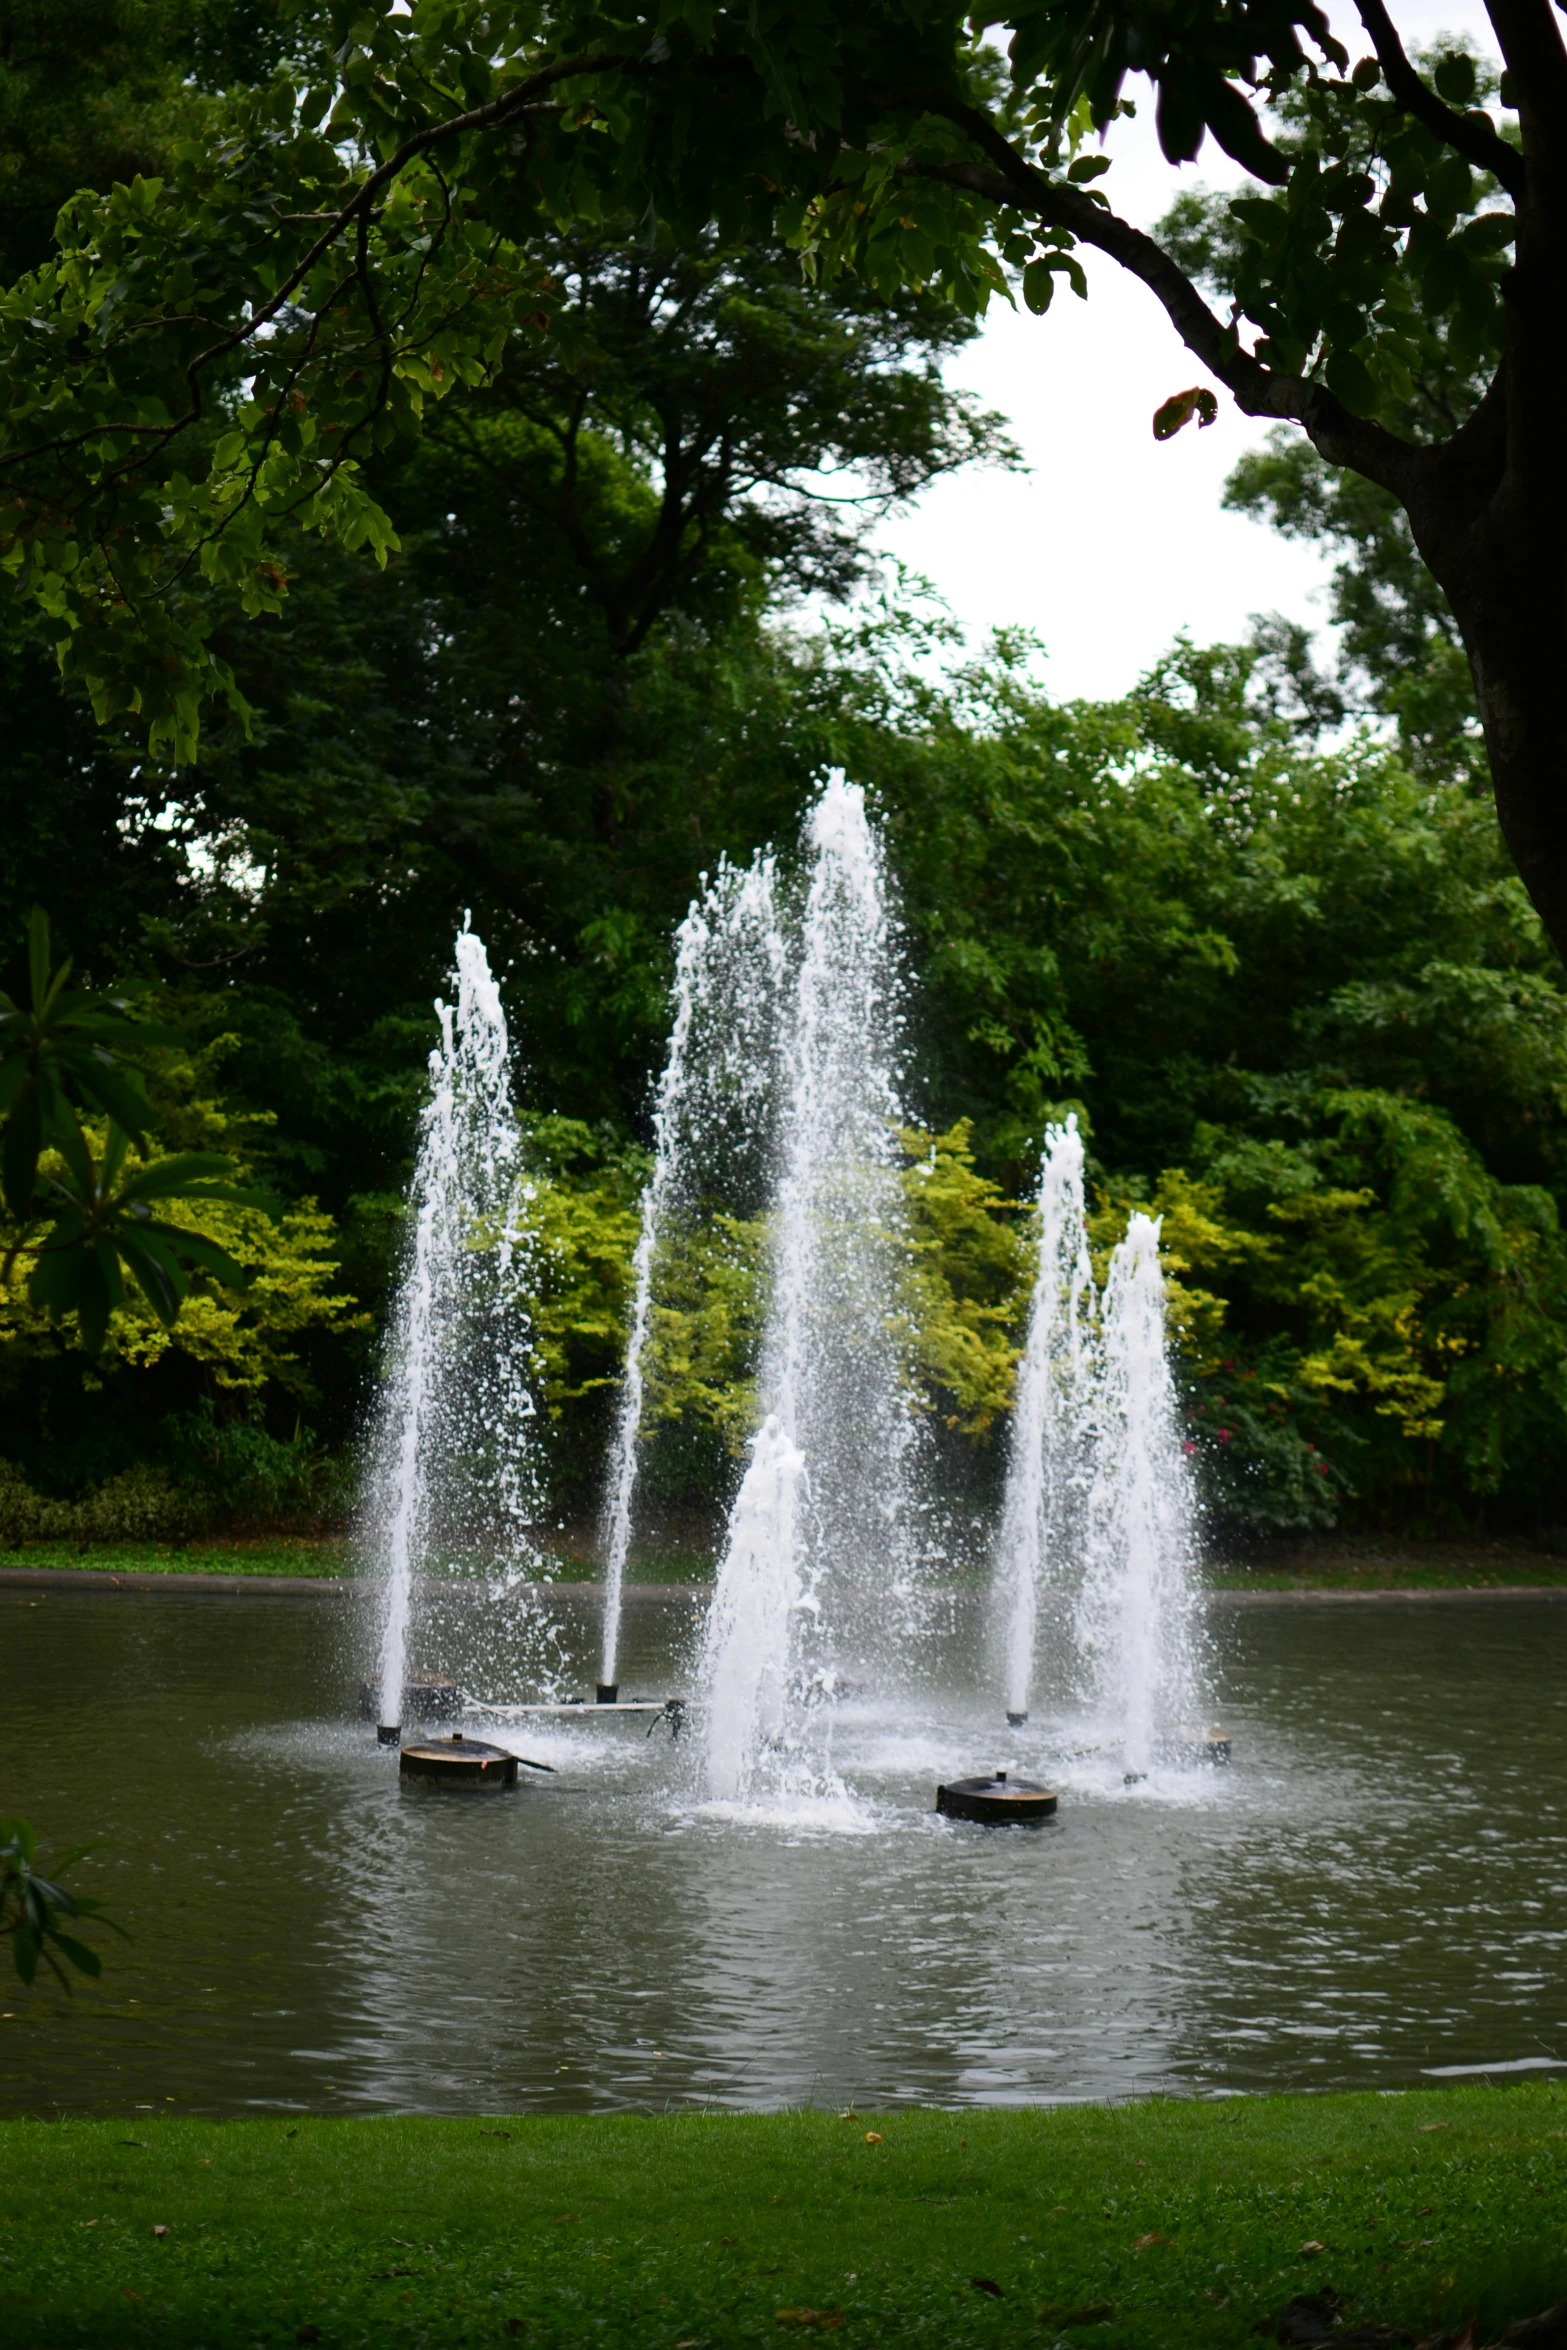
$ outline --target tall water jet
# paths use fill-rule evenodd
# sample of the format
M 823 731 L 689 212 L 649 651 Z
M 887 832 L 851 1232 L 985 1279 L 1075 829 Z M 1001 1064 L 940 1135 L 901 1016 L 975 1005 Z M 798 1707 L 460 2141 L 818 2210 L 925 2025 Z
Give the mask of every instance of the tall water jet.
M 612 1459 L 605 1529 L 606 1589 L 599 1685 L 602 1693 L 615 1690 L 625 1568 L 630 1545 L 645 1395 L 645 1367 L 658 1258 L 673 1212 L 685 1202 L 694 1166 L 711 1153 L 713 1134 L 739 1111 L 753 1126 L 770 1085 L 775 1006 L 785 954 L 775 912 L 775 872 L 772 857 L 760 854 L 746 870 L 721 863 L 716 877 L 690 909 L 678 932 L 671 1035 L 654 1110 L 654 1167 L 641 1197 L 639 1238 L 633 1261 L 633 1305 Z
M 898 1166 L 900 1111 L 896 1072 L 901 1026 L 899 987 L 883 865 L 860 790 L 830 778 L 806 822 L 809 883 L 800 923 L 797 974 L 785 1011 L 769 1308 L 757 1386 L 761 1425 L 733 1508 L 704 1640 L 699 1679 L 705 1706 L 705 1788 L 714 1799 L 746 1802 L 763 1792 L 822 1788 L 831 1776 L 807 1735 L 831 1656 L 837 1602 L 852 1591 L 887 1594 L 900 1582 L 907 1476 L 913 1433 L 897 1310 L 905 1240 Z
M 1027 1719 L 1035 1668 L 1040 1594 L 1048 1582 L 1060 1581 L 1081 1552 L 1083 1507 L 1090 1470 L 1097 1355 L 1097 1298 L 1088 1248 L 1083 1189 L 1083 1146 L 1074 1114 L 1046 1131 L 1038 1200 L 1038 1251 L 1025 1348 L 1019 1367 L 1004 1499 L 997 1546 L 996 1591 L 1000 1606 L 1006 1712 L 1015 1727 Z
M 410 1226 L 393 1320 L 388 1381 L 373 1448 L 366 1510 L 370 1544 L 384 1587 L 378 1715 L 382 1743 L 395 1743 L 400 1725 L 417 1582 L 438 1541 L 483 1541 L 511 1565 L 532 1554 L 526 1528 L 538 1514 L 533 1329 L 522 1298 L 532 1253 L 525 1220 L 533 1189 L 525 1177 L 511 1087 L 507 1023 L 482 942 L 465 923 L 455 947 L 455 1004 L 436 1001 L 441 1041 L 429 1059 L 430 1091 L 422 1113 L 410 1200 Z
M 1087 1515 L 1087 1566 L 1076 1615 L 1079 1644 L 1090 1666 L 1099 1713 L 1121 1744 L 1127 1775 L 1146 1774 L 1162 1738 L 1190 1717 L 1198 1696 L 1192 1497 L 1180 1439 L 1177 1400 L 1166 1345 L 1166 1304 L 1157 1221 L 1135 1213 L 1111 1259 L 1102 1305 L 1100 1374 L 1094 1433 L 1095 1468 Z

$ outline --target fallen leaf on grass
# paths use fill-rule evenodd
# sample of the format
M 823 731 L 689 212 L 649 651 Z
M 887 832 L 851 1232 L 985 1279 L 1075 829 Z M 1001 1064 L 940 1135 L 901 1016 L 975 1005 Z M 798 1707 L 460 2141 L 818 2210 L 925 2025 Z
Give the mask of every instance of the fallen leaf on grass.
M 1322 2241 L 1315 2239 L 1307 2239 L 1300 2247 L 1301 2254 L 1307 2256 L 1314 2256 L 1325 2251 L 1326 2247 Z
M 1085 2305 L 1052 2305 L 1042 2308 L 1038 2313 L 1039 2323 L 1065 2329 L 1094 2325 L 1113 2319 L 1116 2306 L 1108 2301 Z
M 169 2234 L 169 2228 L 167 2224 L 161 2223 L 155 2223 L 152 2230 L 155 2239 L 165 2239 Z
M 506 2130 L 494 2129 L 481 2129 L 479 2135 L 498 2140 L 510 2141 L 512 2133 Z
M 858 2113 L 851 2109 L 839 2114 L 837 2118 L 843 2121 L 857 2121 L 859 2118 Z
M 123 2147 L 133 2147 L 145 2150 L 146 2146 L 146 2142 L 125 2140 L 117 2143 Z
M 132 2302 L 138 2302 L 143 2298 L 139 2293 L 130 2288 L 121 2288 L 122 2297 Z
M 1450 2129 L 1450 2125 L 1443 2122 L 1427 2122 L 1416 2126 L 1419 2131 L 1426 2132 L 1444 2131 Z
M 972 2276 L 970 2282 L 974 2289 L 993 2297 L 1004 2297 L 1004 2290 L 997 2281 L 986 2277 Z
M 557 2225 L 580 2224 L 578 2216 L 569 2212 L 555 2217 L 551 2223 Z
M 884 2142 L 883 2133 L 868 2130 L 865 2134 L 865 2142 L 869 2145 L 878 2145 Z
M 802 2307 L 781 2309 L 776 2312 L 776 2321 L 806 2327 L 819 2327 L 825 2330 L 834 2330 L 841 2327 L 844 2321 L 841 2311 Z
M 1132 2249 L 1138 2253 L 1167 2243 L 1169 2239 L 1162 2233 L 1156 2231 L 1147 2233 L 1135 2240 Z

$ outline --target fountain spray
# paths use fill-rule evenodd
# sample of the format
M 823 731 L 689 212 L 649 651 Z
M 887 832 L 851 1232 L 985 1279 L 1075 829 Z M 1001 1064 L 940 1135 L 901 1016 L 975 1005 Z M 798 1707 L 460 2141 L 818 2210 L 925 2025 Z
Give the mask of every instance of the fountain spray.
M 1180 1442 L 1177 1400 L 1166 1345 L 1166 1303 L 1157 1222 L 1138 1212 L 1112 1255 L 1103 1297 L 1101 1363 L 1095 1414 L 1094 1475 L 1087 1510 L 1086 1568 L 1077 1609 L 1077 1634 L 1103 1717 L 1119 1728 L 1127 1777 L 1147 1774 L 1158 1738 L 1188 1715 L 1198 1695 L 1192 1496 Z
M 625 1568 L 630 1545 L 656 1266 L 672 1215 L 687 1204 L 693 1173 L 713 1133 L 737 1113 L 753 1124 L 771 1081 L 771 1041 L 784 948 L 776 919 L 774 859 L 761 853 L 743 870 L 724 862 L 689 911 L 677 934 L 671 1037 L 654 1109 L 654 1166 L 641 1198 L 639 1238 L 633 1261 L 633 1302 L 627 1355 L 614 1441 L 605 1528 L 606 1588 L 598 1699 L 612 1704 L 618 1694 L 618 1652 Z
M 831 1635 L 831 1604 L 846 1586 L 891 1591 L 900 1583 L 907 1475 L 914 1432 L 895 1314 L 904 1233 L 897 1160 L 901 1119 L 895 1069 L 901 1026 L 899 986 L 882 860 L 860 790 L 833 775 L 806 821 L 809 874 L 791 999 L 784 1006 L 781 1066 L 783 1101 L 775 1180 L 771 1295 L 759 1377 L 760 1427 L 731 1515 L 698 1675 L 706 1709 L 705 1790 L 718 1800 L 750 1801 L 765 1771 L 779 1786 L 822 1785 L 831 1776 L 807 1755 L 806 1727 Z
M 1089 1472 L 1097 1356 L 1097 1298 L 1088 1249 L 1083 1190 L 1083 1147 L 1075 1114 L 1046 1130 L 1038 1203 L 1038 1258 L 1023 1359 L 1020 1363 L 997 1557 L 996 1592 L 1000 1604 L 1007 1718 L 1015 1728 L 1027 1721 L 1036 1654 L 1038 1605 L 1042 1587 L 1063 1576 L 1080 1544 L 1082 1509 Z
M 532 1328 L 523 1301 L 532 1260 L 524 1219 L 533 1191 L 524 1174 L 511 1089 L 507 1024 L 483 945 L 466 921 L 455 945 L 455 1005 L 436 1001 L 441 1041 L 430 1057 L 430 1091 L 421 1116 L 410 1202 L 411 1222 L 393 1320 L 389 1376 L 373 1451 L 366 1510 L 385 1594 L 379 1666 L 378 1736 L 382 1744 L 399 1743 L 416 1582 L 434 1542 L 467 1511 L 466 1533 L 496 1537 L 513 1558 L 532 1555 L 526 1528 L 539 1510 Z

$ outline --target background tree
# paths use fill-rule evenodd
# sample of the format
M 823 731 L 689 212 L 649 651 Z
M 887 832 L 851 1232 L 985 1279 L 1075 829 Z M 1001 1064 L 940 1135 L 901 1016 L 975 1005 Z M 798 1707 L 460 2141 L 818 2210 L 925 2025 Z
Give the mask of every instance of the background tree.
M 516 330 L 547 336 L 563 297 L 536 240 L 626 211 L 664 221 L 686 244 L 713 225 L 725 242 L 782 224 L 821 269 L 852 268 L 872 289 L 929 284 L 972 311 L 1019 269 L 1026 301 L 1042 310 L 1058 275 L 1081 281 L 1074 245 L 1100 248 L 1149 286 L 1197 357 L 1248 413 L 1297 421 L 1320 453 L 1395 498 L 1454 615 L 1470 661 L 1503 830 L 1552 935 L 1567 941 L 1567 857 L 1557 780 L 1564 484 L 1557 422 L 1562 234 L 1551 190 L 1567 105 L 1567 53 L 1547 0 L 1492 0 L 1512 130 L 1479 104 L 1474 62 L 1455 52 L 1424 79 L 1380 0 L 1360 8 L 1372 53 L 1353 68 L 1313 0 L 1219 1 L 1158 19 L 1100 0 L 1010 15 L 1010 81 L 997 91 L 994 48 L 954 13 L 887 4 L 841 17 L 705 10 L 647 21 L 586 6 L 564 15 L 428 0 L 405 14 L 297 14 L 289 68 L 229 104 L 226 139 L 177 142 L 169 176 L 73 206 L 60 259 L 12 290 L 0 334 L 12 402 L 3 450 L 7 559 L 53 624 L 62 665 L 89 685 L 100 715 L 138 711 L 156 744 L 189 755 L 204 694 L 242 698 L 185 591 L 196 573 L 234 588 L 249 613 L 277 610 L 285 585 L 274 538 L 288 518 L 386 558 L 395 534 L 361 467 L 457 385 L 487 382 Z M 1228 320 L 1210 307 L 1177 250 L 1119 220 L 1089 181 L 1104 167 L 1082 144 L 1115 116 L 1129 72 L 1149 77 L 1166 156 L 1190 159 L 1208 131 L 1272 193 L 1235 199 L 1229 248 L 1209 257 L 1232 302 Z M 1484 381 L 1484 396 L 1422 431 L 1423 386 L 1440 375 Z M 1258 105 L 1282 112 L 1284 133 L 1267 136 Z M 1161 430 L 1194 412 L 1182 395 Z

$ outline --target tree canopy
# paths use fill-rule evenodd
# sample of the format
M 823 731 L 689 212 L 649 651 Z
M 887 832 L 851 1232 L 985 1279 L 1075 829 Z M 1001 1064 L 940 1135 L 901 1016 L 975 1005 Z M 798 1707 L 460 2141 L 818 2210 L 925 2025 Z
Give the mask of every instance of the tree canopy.
M 1059 13 L 1001 37 L 936 14 L 599 22 L 621 47 L 589 67 L 518 10 L 447 7 L 354 17 L 254 0 L 87 0 L 77 12 L 19 6 L 0 70 L 10 561 L 18 591 L 0 616 L 2 922 L 20 1090 L 34 1014 L 22 938 L 44 904 L 92 1005 L 141 1030 L 100 1038 L 138 1103 L 64 1088 L 6 1210 L 0 1533 L 187 1532 L 215 1512 L 302 1518 L 336 1510 L 398 1243 L 413 1118 L 453 930 L 470 908 L 502 978 L 522 1058 L 549 1278 L 533 1304 L 550 1375 L 553 1488 L 563 1509 L 591 1499 L 618 1356 L 650 1077 L 663 1045 L 670 931 L 716 857 L 789 842 L 824 766 L 863 778 L 888 833 L 919 992 L 909 1182 L 916 1373 L 949 1490 L 992 1475 L 1017 1339 L 1026 1196 L 1045 1120 L 1075 1106 L 1090 1132 L 1099 1247 L 1138 1202 L 1164 1215 L 1191 1443 L 1217 1513 L 1234 1528 L 1562 1521 L 1567 1112 L 1560 965 L 1500 847 L 1481 786 L 1493 719 L 1468 667 L 1474 633 L 1397 486 L 1333 459 L 1334 418 L 1433 449 L 1496 399 L 1511 281 L 1461 223 L 1500 208 L 1499 179 L 1437 180 L 1435 127 L 1382 76 L 1340 68 L 1314 19 Z M 1118 249 L 1093 129 L 1152 69 L 1171 152 L 1209 123 L 1274 192 L 1185 202 L 1131 260 L 1159 251 L 1202 309 L 1231 281 L 1275 305 L 1236 395 L 1284 381 L 1287 357 L 1372 222 L 1390 292 L 1334 312 L 1294 361 L 1303 418 L 1242 464 L 1231 499 L 1339 549 L 1344 660 L 1324 674 L 1300 631 L 1271 622 L 1245 647 L 1178 646 L 1120 702 L 1062 706 L 1039 689 L 1022 635 L 970 652 L 907 585 L 845 619 L 885 507 L 956 464 L 1011 460 L 1003 426 L 951 393 L 940 370 L 1003 288 L 1041 309 L 1093 234 Z M 763 1237 L 742 1203 L 684 1251 L 661 1294 L 656 1491 L 686 1507 L 723 1491 L 745 1412 Z M 32 1259 L 86 1179 L 101 1279 L 86 1333 L 25 1292 Z M 176 1180 L 186 1255 L 138 1298 L 135 1230 Z M 1527 144 L 1488 85 L 1445 57 L 1423 67 L 1449 109 Z M 1093 34 L 1076 64 L 1050 42 L 1072 24 Z M 36 213 L 70 197 L 53 250 Z M 277 1214 L 223 1193 L 264 1182 Z M 1201 416 L 1195 385 L 1161 419 Z
M 1548 0 L 1491 0 L 1505 71 L 1494 93 L 1461 51 L 1420 69 L 1382 0 L 1360 0 L 1368 53 L 1353 64 L 1313 0 L 1203 0 L 1152 11 L 1124 0 L 1064 0 L 969 16 L 940 0 L 898 0 L 805 14 L 781 5 L 533 8 L 523 0 L 369 0 L 258 16 L 277 62 L 169 124 L 161 168 L 73 198 L 61 216 L 59 248 L 0 301 L 4 560 L 48 619 L 64 671 L 88 687 L 100 718 L 136 712 L 156 749 L 191 756 L 204 700 L 245 701 L 194 586 L 219 585 L 253 615 L 279 610 L 288 580 L 287 532 L 303 526 L 386 560 L 397 534 L 366 467 L 458 393 L 487 387 L 515 350 L 570 348 L 574 303 L 558 242 L 624 219 L 687 250 L 783 237 L 818 281 L 847 272 L 872 298 L 921 287 L 971 315 L 1012 284 L 1040 311 L 1060 278 L 1083 290 L 1078 246 L 1101 250 L 1145 283 L 1210 376 L 1250 414 L 1295 421 L 1319 453 L 1393 499 L 1452 611 L 1470 663 L 1502 822 L 1527 887 L 1558 942 L 1567 940 L 1567 853 L 1555 774 L 1563 627 L 1563 462 L 1556 425 L 1563 228 L 1553 193 L 1567 104 L 1567 52 Z M 1202 231 L 1186 218 L 1149 237 L 1111 209 L 1093 139 L 1147 82 L 1169 160 L 1189 160 L 1210 134 L 1257 182 Z M 1160 412 L 1170 430 L 1212 398 L 1201 385 Z

